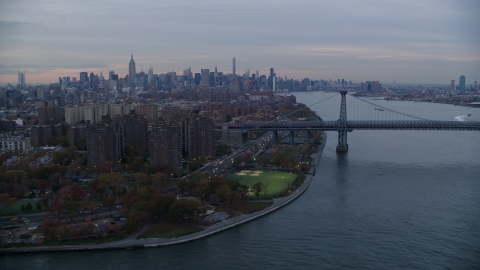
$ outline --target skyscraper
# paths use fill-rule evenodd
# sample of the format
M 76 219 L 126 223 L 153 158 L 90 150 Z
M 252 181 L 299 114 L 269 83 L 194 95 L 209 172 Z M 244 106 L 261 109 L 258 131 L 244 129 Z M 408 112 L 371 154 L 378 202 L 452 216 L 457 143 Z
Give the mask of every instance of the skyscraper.
M 209 73 L 210 75 L 209 69 L 201 69 L 201 86 L 207 87 L 209 84 Z
M 451 90 L 450 88 L 451 91 L 455 90 L 455 80 L 452 79 L 451 82 Z
M 131 59 L 129 63 L 129 71 L 128 80 L 128 84 L 132 86 L 136 86 L 134 85 L 136 74 L 136 68 L 135 61 L 133 59 L 133 53 L 131 56 Z
M 21 89 L 24 89 L 26 85 L 25 84 L 25 74 L 22 72 L 18 71 L 18 84 Z
M 194 80 L 194 81 L 197 86 L 200 85 L 201 79 L 201 74 L 199 73 L 195 73 Z
M 274 68 L 270 68 L 270 76 L 268 78 L 268 86 L 270 90 L 274 90 L 274 82 L 276 74 L 275 75 Z
M 465 87 L 465 76 L 463 75 L 461 75 L 459 79 L 459 89 L 457 89 L 461 92 L 464 92 L 466 88 Z
M 80 80 L 81 84 L 83 82 L 87 82 L 88 80 L 88 73 L 86 72 L 80 72 Z
M 233 58 L 233 75 L 236 75 L 236 60 L 237 59 Z
M 153 82 L 153 67 L 150 67 L 148 71 L 148 84 L 150 84 L 150 86 Z
M 90 73 L 90 85 L 92 88 L 95 83 L 95 77 L 94 73 Z

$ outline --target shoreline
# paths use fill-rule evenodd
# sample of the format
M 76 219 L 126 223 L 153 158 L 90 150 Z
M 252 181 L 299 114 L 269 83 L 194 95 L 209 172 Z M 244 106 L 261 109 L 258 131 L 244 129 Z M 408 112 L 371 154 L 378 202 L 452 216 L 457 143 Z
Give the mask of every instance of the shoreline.
M 308 174 L 300 187 L 288 196 L 273 200 L 273 205 L 254 213 L 241 215 L 233 218 L 221 221 L 202 231 L 177 238 L 153 238 L 135 239 L 147 229 L 145 227 L 133 235 L 123 240 L 108 243 L 98 244 L 71 245 L 61 246 L 48 246 L 28 247 L 8 248 L 0 249 L 0 254 L 5 255 L 12 254 L 33 253 L 56 252 L 82 251 L 105 250 L 144 248 L 150 248 L 167 246 L 180 244 L 193 241 L 213 235 L 248 222 L 261 217 L 275 211 L 291 202 L 303 194 L 308 187 L 314 175 L 326 144 L 327 137 L 327 133 L 323 132 L 322 144 L 318 146 L 318 150 L 313 161 Z

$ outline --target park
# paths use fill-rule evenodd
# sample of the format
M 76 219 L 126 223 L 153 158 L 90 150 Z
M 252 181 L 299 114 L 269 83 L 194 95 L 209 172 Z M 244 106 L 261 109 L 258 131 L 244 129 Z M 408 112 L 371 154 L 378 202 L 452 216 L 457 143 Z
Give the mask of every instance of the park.
M 229 176 L 229 179 L 238 181 L 239 183 L 247 186 L 251 189 L 250 196 L 252 198 L 260 198 L 264 199 L 271 198 L 277 196 L 282 195 L 287 192 L 289 188 L 294 182 L 297 178 L 297 174 L 287 173 L 289 172 L 273 171 L 260 171 L 242 170 L 241 172 L 235 173 Z M 254 192 L 251 188 L 258 182 L 262 183 L 263 188 L 259 196 L 255 196 Z

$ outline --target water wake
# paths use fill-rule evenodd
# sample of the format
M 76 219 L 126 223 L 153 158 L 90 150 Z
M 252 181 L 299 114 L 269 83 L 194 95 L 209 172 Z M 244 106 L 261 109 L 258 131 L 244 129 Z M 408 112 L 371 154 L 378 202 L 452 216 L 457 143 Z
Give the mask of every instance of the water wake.
M 470 115 L 460 115 L 462 116 L 458 116 L 454 117 L 455 120 L 460 121 L 464 121 L 468 120 L 466 118 Z

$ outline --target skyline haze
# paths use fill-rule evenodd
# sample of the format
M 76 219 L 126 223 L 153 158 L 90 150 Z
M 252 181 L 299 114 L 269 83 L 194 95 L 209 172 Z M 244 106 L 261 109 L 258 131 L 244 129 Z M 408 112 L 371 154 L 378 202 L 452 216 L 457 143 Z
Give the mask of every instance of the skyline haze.
M 359 2 L 347 0 L 317 3 L 308 1 L 247 1 L 228 3 L 213 0 L 168 2 L 140 1 L 134 3 L 114 1 L 66 3 L 62 1 L 36 1 L 25 0 L 2 3 L 0 26 L 0 84 L 17 83 L 17 71 L 25 71 L 26 84 L 53 83 L 63 76 L 78 77 L 81 71 L 107 74 L 111 69 L 120 75 L 128 75 L 128 64 L 132 49 L 138 73 L 143 68 L 145 73 L 151 64 L 155 74 L 173 71 L 180 72 L 189 67 L 196 73 L 205 68 L 213 69 L 216 64 L 220 72 L 231 73 L 232 57 L 236 58 L 237 75 L 249 68 L 266 75 L 272 66 L 278 76 L 292 78 L 332 79 L 343 78 L 355 81 L 377 80 L 390 84 L 395 78 L 398 83 L 428 83 L 449 84 L 450 80 L 465 75 L 467 86 L 480 77 L 480 37 L 478 33 L 480 2 L 472 0 L 462 1 L 388 1 L 372 0 Z

